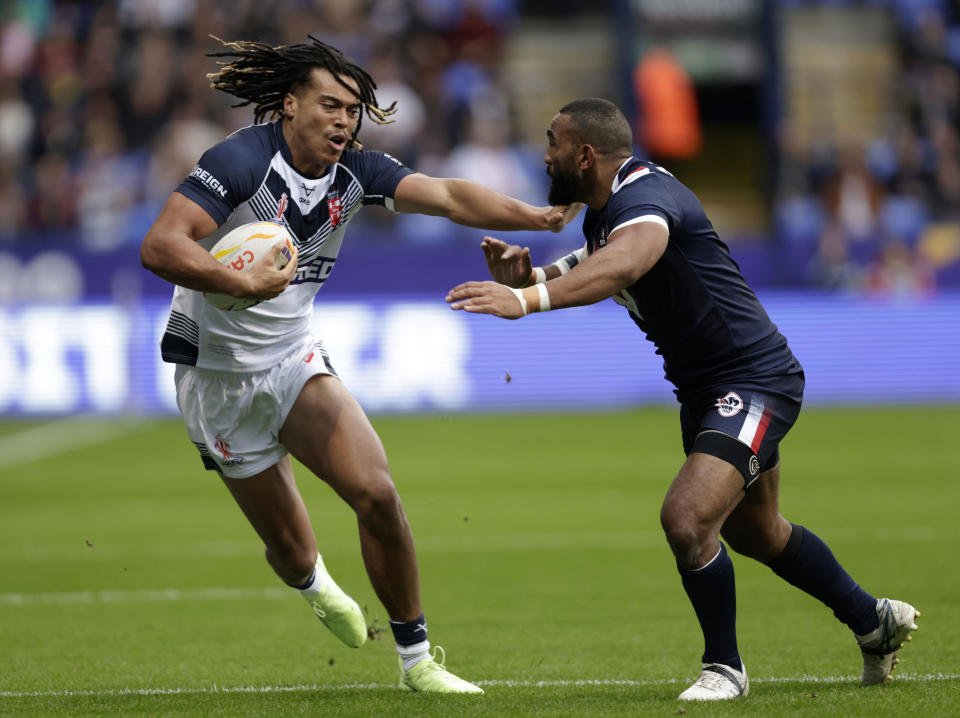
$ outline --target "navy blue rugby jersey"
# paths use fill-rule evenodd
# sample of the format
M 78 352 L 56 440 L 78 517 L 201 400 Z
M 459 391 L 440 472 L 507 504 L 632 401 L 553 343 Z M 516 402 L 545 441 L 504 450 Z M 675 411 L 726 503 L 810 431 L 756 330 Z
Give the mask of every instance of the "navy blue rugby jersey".
M 309 341 L 314 296 L 333 270 L 348 222 L 363 205 L 374 204 L 393 210 L 393 195 L 398 182 L 413 171 L 383 152 L 346 150 L 322 177 L 306 177 L 294 169 L 291 153 L 283 137 L 280 121 L 271 123 L 244 127 L 207 151 L 176 190 L 201 206 L 220 225 L 216 232 L 200 242 L 207 250 L 232 229 L 250 222 L 277 219 L 286 226 L 299 250 L 298 269 L 288 288 L 279 296 L 242 311 L 229 312 L 218 310 L 204 300 L 201 292 L 177 286 L 161 348 L 164 361 L 228 371 L 258 371 L 269 367 L 302 342 Z
M 588 254 L 602 248 L 613 230 L 640 221 L 657 221 L 670 231 L 665 253 L 647 273 L 612 299 L 624 306 L 663 358 L 666 378 L 675 385 L 680 402 L 730 382 L 776 391 L 769 379 L 803 371 L 731 256 L 727 246 L 720 240 L 695 194 L 668 172 L 655 164 L 631 158 L 620 167 L 606 205 L 600 210 L 587 209 L 583 224 Z

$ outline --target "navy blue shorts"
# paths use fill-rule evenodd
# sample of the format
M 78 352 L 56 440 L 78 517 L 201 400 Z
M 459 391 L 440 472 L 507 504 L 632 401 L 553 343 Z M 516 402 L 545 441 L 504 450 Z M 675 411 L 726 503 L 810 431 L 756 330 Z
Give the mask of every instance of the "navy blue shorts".
M 731 463 L 742 473 L 747 487 L 762 473 L 776 466 L 779 461 L 779 444 L 796 421 L 801 407 L 804 380 L 802 374 L 784 377 L 771 384 L 768 391 L 731 384 L 682 404 L 680 415 L 684 454 L 696 452 L 712 455 Z

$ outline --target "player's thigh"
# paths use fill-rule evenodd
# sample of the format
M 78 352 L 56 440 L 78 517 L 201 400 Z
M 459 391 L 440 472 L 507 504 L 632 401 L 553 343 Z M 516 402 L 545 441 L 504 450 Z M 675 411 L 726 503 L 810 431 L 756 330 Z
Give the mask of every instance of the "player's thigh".
M 661 510 L 661 520 L 664 528 L 668 533 L 701 535 L 718 533 L 723 522 L 743 496 L 743 479 L 738 469 L 728 462 L 715 456 L 694 452 L 688 457 L 669 488 Z
M 220 474 L 223 482 L 246 517 L 268 549 L 288 557 L 295 563 L 303 563 L 308 569 L 316 561 L 316 548 L 315 539 L 303 499 L 296 485 L 291 463 L 287 456 L 271 467 L 248 478 L 230 478 Z
M 335 376 L 319 375 L 313 377 L 303 386 L 280 431 L 280 441 L 297 459 L 330 485 L 338 494 L 354 507 L 365 498 L 377 498 L 395 494 L 383 445 L 370 422 L 357 401 Z

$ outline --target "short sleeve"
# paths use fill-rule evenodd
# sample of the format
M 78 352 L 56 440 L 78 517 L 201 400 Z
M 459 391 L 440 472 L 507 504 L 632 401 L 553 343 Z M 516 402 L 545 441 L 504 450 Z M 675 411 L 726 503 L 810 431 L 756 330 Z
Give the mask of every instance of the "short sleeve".
M 355 153 L 355 171 L 364 191 L 362 202 L 366 205 L 377 205 L 384 206 L 393 211 L 393 197 L 397 186 L 403 178 L 414 172 L 388 153 L 366 150 Z
M 661 220 L 668 231 L 681 222 L 680 209 L 673 197 L 656 174 L 640 178 L 623 187 L 611 197 L 608 211 L 610 234 L 628 224 L 645 219 L 653 221 Z
M 185 180 L 175 189 L 201 206 L 220 226 L 236 208 L 255 193 L 263 179 L 264 161 L 270 162 L 257 143 L 251 146 L 253 138 L 246 137 L 238 132 L 206 151 Z

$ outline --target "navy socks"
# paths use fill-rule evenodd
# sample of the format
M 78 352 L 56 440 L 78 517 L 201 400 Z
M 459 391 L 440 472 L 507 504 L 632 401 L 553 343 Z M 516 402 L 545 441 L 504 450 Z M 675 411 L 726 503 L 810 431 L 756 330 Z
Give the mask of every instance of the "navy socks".
M 778 576 L 824 603 L 833 610 L 835 616 L 859 635 L 867 634 L 879 625 L 875 598 L 861 588 L 841 566 L 825 543 L 814 534 L 800 525 L 793 524 L 791 535 L 782 554 L 767 564 Z
M 742 670 L 742 663 L 738 653 L 736 635 L 736 603 L 734 567 L 722 542 L 719 552 L 706 566 L 692 571 L 680 570 L 683 586 L 695 611 L 703 633 L 705 649 L 702 658 L 702 663 L 718 663 Z
M 427 640 L 427 627 L 424 615 L 422 613 L 418 618 L 407 622 L 396 622 L 390 619 L 389 623 L 397 644 L 401 646 L 408 646 L 420 643 Z

